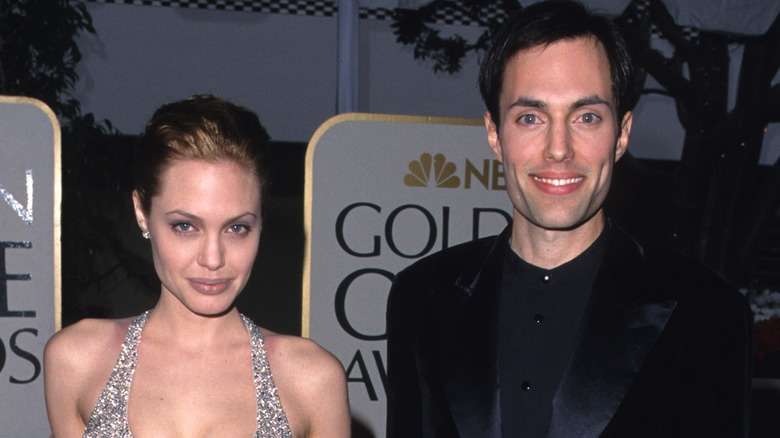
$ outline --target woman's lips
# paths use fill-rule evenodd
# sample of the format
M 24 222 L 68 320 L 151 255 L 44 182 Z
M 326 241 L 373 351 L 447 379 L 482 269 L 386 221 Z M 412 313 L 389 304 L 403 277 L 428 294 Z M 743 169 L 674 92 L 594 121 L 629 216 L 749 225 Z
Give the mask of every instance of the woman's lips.
M 198 292 L 209 295 L 215 295 L 224 292 L 229 286 L 231 282 L 231 279 L 210 279 L 192 278 L 188 280 L 193 288 Z

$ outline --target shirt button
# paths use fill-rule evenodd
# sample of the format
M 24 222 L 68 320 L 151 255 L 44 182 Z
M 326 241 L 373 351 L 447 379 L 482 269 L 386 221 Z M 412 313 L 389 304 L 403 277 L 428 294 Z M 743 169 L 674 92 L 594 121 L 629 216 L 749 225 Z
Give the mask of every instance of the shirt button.
M 541 323 L 544 319 L 544 316 L 541 314 L 536 314 L 534 317 L 534 321 L 537 323 Z
M 541 279 L 544 284 L 545 284 L 549 283 L 551 279 L 550 275 L 546 274 L 547 275 L 543 275 Z
M 527 381 L 525 381 L 521 383 L 521 389 L 524 391 L 528 391 L 530 388 L 530 383 Z

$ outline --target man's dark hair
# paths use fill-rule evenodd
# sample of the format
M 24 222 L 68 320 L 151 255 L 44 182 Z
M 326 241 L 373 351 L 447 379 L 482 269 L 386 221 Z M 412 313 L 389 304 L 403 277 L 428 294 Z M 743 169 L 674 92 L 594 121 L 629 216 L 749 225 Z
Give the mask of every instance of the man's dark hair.
M 635 103 L 633 93 L 634 70 L 627 46 L 616 26 L 610 18 L 590 13 L 582 4 L 569 0 L 550 0 L 534 4 L 515 13 L 506 19 L 494 36 L 482 62 L 479 74 L 479 85 L 481 94 L 494 124 L 498 127 L 500 122 L 499 98 L 501 94 L 505 69 L 508 62 L 519 51 L 541 45 L 548 45 L 561 40 L 567 40 L 591 36 L 600 42 L 605 49 L 610 65 L 613 98 L 615 102 L 619 124 L 627 111 L 631 109 Z

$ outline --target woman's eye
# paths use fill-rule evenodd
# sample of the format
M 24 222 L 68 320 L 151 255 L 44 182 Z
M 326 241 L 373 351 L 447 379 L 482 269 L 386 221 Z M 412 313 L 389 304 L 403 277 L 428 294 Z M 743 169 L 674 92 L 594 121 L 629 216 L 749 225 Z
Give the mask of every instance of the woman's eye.
M 232 233 L 242 234 L 247 233 L 250 231 L 250 227 L 246 225 L 239 224 L 235 224 L 230 226 L 228 230 Z
M 194 228 L 193 227 L 190 223 L 182 222 L 184 223 L 177 223 L 172 225 L 172 226 L 175 231 L 186 232 L 190 231 Z

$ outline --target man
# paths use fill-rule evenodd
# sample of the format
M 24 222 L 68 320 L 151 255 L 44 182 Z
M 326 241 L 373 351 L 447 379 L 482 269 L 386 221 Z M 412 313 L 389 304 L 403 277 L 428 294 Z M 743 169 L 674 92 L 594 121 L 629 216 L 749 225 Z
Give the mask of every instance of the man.
M 503 166 L 508 194 L 514 208 L 512 224 L 500 235 L 460 245 L 419 261 L 399 274 L 392 288 L 388 305 L 388 437 L 737 437 L 746 435 L 751 365 L 752 321 L 744 298 L 716 274 L 682 256 L 663 249 L 641 245 L 604 215 L 602 206 L 610 185 L 614 164 L 626 150 L 632 123 L 632 65 L 623 41 L 609 19 L 590 15 L 580 4 L 565 1 L 536 3 L 505 22 L 485 55 L 480 73 L 480 89 L 487 106 L 485 120 L 489 145 Z

